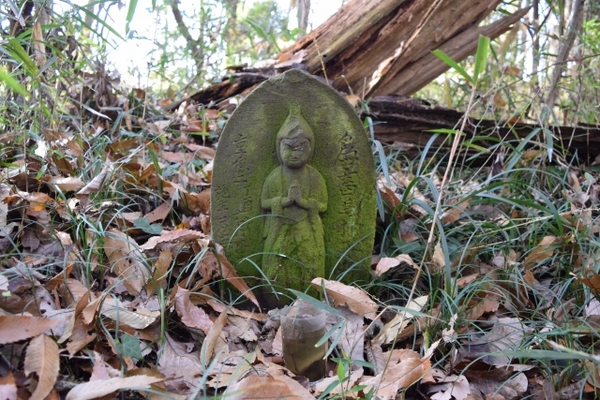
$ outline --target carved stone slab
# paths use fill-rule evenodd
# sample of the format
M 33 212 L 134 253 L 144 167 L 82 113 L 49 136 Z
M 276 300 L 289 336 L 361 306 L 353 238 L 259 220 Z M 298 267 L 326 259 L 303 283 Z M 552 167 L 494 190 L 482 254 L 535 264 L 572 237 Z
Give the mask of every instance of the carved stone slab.
M 348 102 L 334 90 L 317 79 L 299 70 L 291 70 L 261 84 L 240 104 L 227 123 L 219 141 L 212 175 L 211 218 L 214 240 L 224 246 L 226 256 L 236 267 L 240 276 L 264 276 L 282 286 L 304 291 L 314 277 L 336 278 L 350 267 L 355 266 L 351 276 L 368 278 L 374 236 L 376 212 L 374 162 L 370 145 L 363 125 Z

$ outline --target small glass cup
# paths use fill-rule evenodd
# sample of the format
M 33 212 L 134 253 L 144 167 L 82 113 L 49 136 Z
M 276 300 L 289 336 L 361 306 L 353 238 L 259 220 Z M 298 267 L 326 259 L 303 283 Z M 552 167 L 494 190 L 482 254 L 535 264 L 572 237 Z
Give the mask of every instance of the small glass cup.
M 319 346 L 315 346 L 326 333 L 326 321 L 327 315 L 323 310 L 308 304 L 300 302 L 291 307 L 287 315 L 281 317 L 282 338 L 283 356 L 286 367 L 295 374 L 305 376 L 311 381 L 315 381 L 324 378 L 326 373 L 326 363 L 325 356 L 327 349 L 327 342 Z

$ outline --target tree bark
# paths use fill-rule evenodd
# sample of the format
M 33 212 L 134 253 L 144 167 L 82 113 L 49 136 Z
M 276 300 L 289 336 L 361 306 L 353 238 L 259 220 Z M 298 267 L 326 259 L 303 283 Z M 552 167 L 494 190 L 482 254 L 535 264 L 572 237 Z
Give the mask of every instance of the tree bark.
M 379 96 L 369 102 L 369 115 L 373 120 L 375 137 L 383 143 L 393 144 L 409 156 L 417 156 L 434 136 L 433 129 L 454 129 L 465 116 L 462 112 L 441 107 L 431 107 L 423 105 L 418 100 L 393 96 Z M 533 131 L 537 129 L 542 136 L 542 127 L 549 129 L 557 139 L 555 153 L 563 153 L 558 147 L 560 142 L 566 144 L 565 153 L 569 158 L 576 157 L 580 163 L 592 163 L 600 153 L 600 131 L 597 127 L 581 124 L 572 127 L 564 126 L 547 126 L 538 124 L 516 123 L 469 118 L 465 131 L 465 139 L 477 136 L 480 140 L 476 143 L 483 147 L 490 148 L 500 140 L 515 147 Z M 438 135 L 432 147 L 434 151 L 442 149 L 439 154 L 446 154 L 451 147 L 445 135 Z M 489 154 L 484 154 L 475 162 L 479 164 L 490 160 Z M 469 156 L 475 155 L 475 150 L 466 150 Z M 530 144 L 535 145 L 536 140 L 532 140 Z M 537 142 L 544 142 L 541 137 Z M 489 137 L 489 141 L 484 140 Z
M 333 86 L 339 90 L 350 91 L 361 96 L 371 96 L 391 94 L 410 95 L 433 79 L 447 68 L 443 62 L 431 56 L 429 52 L 438 48 L 450 50 L 459 45 L 465 49 L 454 49 L 454 53 L 459 57 L 454 59 L 459 62 L 475 51 L 479 34 L 486 32 L 490 35 L 497 36 L 503 33 L 524 14 L 523 10 L 490 25 L 488 32 L 478 26 L 502 0 L 433 0 L 352 0 L 321 26 L 283 52 L 293 54 L 302 50 L 307 52 L 303 62 L 310 73 L 323 76 L 332 81 Z M 411 81 L 409 86 L 404 76 L 411 75 Z
M 386 89 L 375 93 L 375 95 L 382 95 L 392 91 L 406 95 L 410 95 L 416 92 L 440 75 L 449 69 L 448 65 L 441 61 L 434 54 L 428 53 L 422 57 L 408 64 L 403 69 L 401 73 L 397 74 Z M 509 27 L 515 23 L 528 12 L 527 8 L 520 10 L 489 25 L 482 27 L 475 26 L 461 33 L 443 44 L 440 48 L 443 52 L 455 60 L 462 60 L 472 54 L 476 51 L 479 36 L 482 35 L 494 39 L 507 31 Z
M 311 4 L 310 0 L 296 0 L 297 19 L 298 27 L 301 32 L 301 37 L 307 32 L 309 17 L 310 10 L 311 8 Z
M 553 107 L 558 95 L 558 83 L 566 67 L 566 62 L 576 37 L 582 26 L 585 0 L 576 0 L 574 3 L 571 19 L 567 36 L 560 46 L 553 70 L 547 96 L 544 103 L 549 107 Z

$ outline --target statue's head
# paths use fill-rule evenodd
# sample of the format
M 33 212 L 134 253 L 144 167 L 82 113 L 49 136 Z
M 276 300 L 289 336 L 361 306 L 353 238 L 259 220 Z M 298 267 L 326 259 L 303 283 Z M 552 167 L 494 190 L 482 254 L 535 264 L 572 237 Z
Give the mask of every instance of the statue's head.
M 279 131 L 276 138 L 276 147 L 277 157 L 280 163 L 291 168 L 300 168 L 307 164 L 312 157 L 314 150 L 314 134 L 309 124 L 302 116 L 298 109 L 292 108 L 288 116 Z

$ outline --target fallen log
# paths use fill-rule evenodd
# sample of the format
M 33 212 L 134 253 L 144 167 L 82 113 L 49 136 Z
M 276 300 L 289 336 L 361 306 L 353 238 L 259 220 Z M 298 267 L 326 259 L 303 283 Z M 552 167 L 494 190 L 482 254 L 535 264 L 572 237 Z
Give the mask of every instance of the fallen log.
M 466 114 L 458 111 L 441 107 L 429 107 L 418 100 L 396 96 L 379 96 L 368 102 L 368 110 L 362 113 L 363 117 L 372 117 L 375 138 L 384 143 L 400 147 L 410 156 L 416 156 L 423 150 L 430 140 L 434 140 L 430 148 L 443 154 L 448 153 L 453 139 L 446 140 L 448 135 L 439 135 L 431 131 L 436 129 L 457 130 Z M 501 141 L 503 146 L 515 147 L 533 132 L 538 132 L 529 141 L 528 149 L 533 147 L 543 149 L 547 146 L 544 135 L 552 134 L 556 154 L 563 154 L 570 159 L 575 158 L 581 163 L 592 163 L 600 153 L 600 127 L 581 124 L 577 126 L 544 126 L 521 122 L 478 119 L 467 116 L 468 120 L 465 126 L 464 141 L 477 137 L 479 146 L 490 149 Z M 467 150 L 467 157 L 478 155 L 474 159 L 478 164 L 490 158 L 490 154 Z
M 476 0 L 472 1 L 454 0 L 352 0 L 323 24 L 282 52 L 282 55 L 304 52 L 305 56 L 302 62 L 310 73 L 323 76 L 332 81 L 334 87 L 339 90 L 350 91 L 365 97 L 391 94 L 410 95 L 431 81 L 449 67 L 430 53 L 439 48 L 448 53 L 459 62 L 475 52 L 479 34 L 484 34 L 494 38 L 509 30 L 528 10 L 522 9 L 485 27 L 478 26 L 495 8 L 501 0 Z
M 401 70 L 396 72 L 392 69 L 382 77 L 382 81 L 375 86 L 372 91 L 377 95 L 381 95 L 393 93 L 402 94 L 407 96 L 412 95 L 449 69 L 448 65 L 444 63 L 431 53 L 427 53 L 420 58 L 405 65 Z M 528 12 L 529 8 L 524 8 L 487 26 L 476 26 L 458 34 L 438 48 L 454 60 L 463 60 L 476 51 L 479 35 L 494 39 L 507 31 L 510 27 L 516 23 Z M 379 87 L 385 87 L 385 90 L 378 90 Z
M 373 121 L 375 137 L 383 143 L 402 147 L 409 156 L 417 156 L 430 140 L 434 140 L 432 148 L 444 152 L 449 149 L 450 143 L 444 141 L 444 136 L 434 137 L 433 129 L 457 129 L 464 116 L 464 112 L 440 107 L 431 107 L 424 101 L 403 96 L 378 96 L 366 102 L 360 114 L 362 118 L 370 117 Z M 536 129 L 542 138 L 544 128 L 552 133 L 557 147 L 564 147 L 568 155 L 577 157 L 580 162 L 589 163 L 600 153 L 600 128 L 581 124 L 573 127 L 565 126 L 543 126 L 528 123 L 477 119 L 470 117 L 465 130 L 465 139 L 481 136 L 480 146 L 489 148 L 502 139 L 506 145 L 515 145 Z M 232 112 L 235 108 L 235 102 L 229 102 L 230 98 L 238 96 L 242 99 L 259 84 L 273 75 L 273 68 L 266 71 L 240 72 L 224 77 L 222 82 L 212 87 L 204 89 L 184 100 L 197 102 L 209 107 Z M 478 162 L 485 161 L 489 154 L 481 154 L 478 158 Z M 180 103 L 167 107 L 173 111 Z M 544 140 L 539 139 L 540 147 L 544 146 Z
M 218 104 L 240 94 L 244 94 L 248 89 L 252 89 L 273 75 L 273 73 L 267 71 L 263 71 L 259 73 L 253 72 L 247 72 L 235 73 L 223 78 L 222 82 L 212 85 L 176 102 L 167 105 L 164 109 L 168 112 L 175 110 L 184 102 L 194 101 L 194 102 L 208 106 L 212 104 Z

